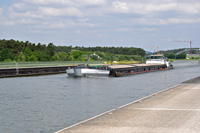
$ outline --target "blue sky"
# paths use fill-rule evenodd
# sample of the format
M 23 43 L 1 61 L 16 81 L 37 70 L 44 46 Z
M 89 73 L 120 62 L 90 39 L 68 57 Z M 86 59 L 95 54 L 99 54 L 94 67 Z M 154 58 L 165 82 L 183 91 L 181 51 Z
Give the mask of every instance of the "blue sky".
M 179 42 L 173 42 L 174 40 L 187 41 L 192 40 L 193 47 L 200 47 L 200 0 L 0 0 L 0 39 L 13 39 L 23 41 L 27 40 L 31 42 L 48 44 L 50 41 L 56 45 L 88 46 L 112 46 L 135 47 L 140 47 L 149 50 L 155 49 L 148 46 L 159 46 L 159 49 L 163 50 L 189 47 L 189 43 Z

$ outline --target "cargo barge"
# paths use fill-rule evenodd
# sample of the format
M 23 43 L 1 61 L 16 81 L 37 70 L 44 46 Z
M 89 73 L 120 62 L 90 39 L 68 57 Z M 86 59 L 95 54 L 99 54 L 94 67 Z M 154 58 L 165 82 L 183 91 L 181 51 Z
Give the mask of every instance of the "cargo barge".
M 120 65 L 105 65 L 105 64 L 93 66 L 87 65 L 88 66 L 83 65 L 81 66 L 77 66 L 73 68 L 66 70 L 69 76 L 80 77 L 87 77 L 93 75 L 98 76 L 102 76 L 118 77 L 130 75 L 141 73 L 157 71 L 162 70 L 168 69 L 172 69 L 173 67 L 173 66 L 164 56 L 160 54 L 155 54 L 157 55 L 152 55 L 150 59 L 146 61 L 146 64 L 138 64 Z
M 68 74 L 68 76 L 81 77 L 88 77 L 93 75 L 94 76 L 103 76 L 118 77 L 125 76 L 142 73 L 149 72 L 164 70 L 169 69 L 166 64 L 159 64 L 153 63 L 155 64 L 139 64 L 121 65 L 98 65 L 98 67 L 92 66 L 89 67 L 85 66 L 79 66 L 69 69 L 66 70 Z

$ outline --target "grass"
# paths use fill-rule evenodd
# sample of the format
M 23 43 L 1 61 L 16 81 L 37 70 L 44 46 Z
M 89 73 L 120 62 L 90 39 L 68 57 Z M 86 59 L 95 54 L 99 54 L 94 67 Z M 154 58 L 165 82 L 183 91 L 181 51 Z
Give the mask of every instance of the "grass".
M 87 61 L 54 61 L 50 62 L 16 62 L 18 63 L 14 62 L 0 62 L 0 68 L 16 68 L 17 66 L 20 67 L 38 67 L 53 66 L 61 66 L 74 65 L 83 64 L 87 64 Z M 104 62 L 100 61 L 94 61 L 90 62 L 90 64 L 101 64 Z
M 25 67 L 40 67 L 57 66 L 64 66 L 71 65 L 86 64 L 89 62 L 85 61 L 49 61 L 45 62 L 0 62 L 0 68 L 8 68 Z M 110 65 L 119 64 L 136 64 L 141 62 L 138 61 L 109 61 L 105 62 L 101 61 L 90 61 L 89 64 L 112 64 Z

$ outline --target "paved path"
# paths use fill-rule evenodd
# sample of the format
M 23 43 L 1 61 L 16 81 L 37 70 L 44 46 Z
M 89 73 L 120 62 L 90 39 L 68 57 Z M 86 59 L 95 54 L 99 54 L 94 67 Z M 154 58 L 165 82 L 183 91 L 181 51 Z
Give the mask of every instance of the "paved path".
M 149 97 L 109 112 L 95 118 L 68 128 L 58 131 L 58 133 L 138 133 L 142 132 L 143 133 L 181 133 L 200 133 L 200 77 L 193 80 L 187 81 L 180 85 L 167 90 Z

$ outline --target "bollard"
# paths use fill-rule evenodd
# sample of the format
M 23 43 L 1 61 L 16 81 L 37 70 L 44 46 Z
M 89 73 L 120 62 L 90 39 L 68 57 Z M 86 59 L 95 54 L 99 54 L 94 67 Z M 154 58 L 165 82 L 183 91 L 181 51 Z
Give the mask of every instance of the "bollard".
M 18 64 L 16 61 L 16 75 L 19 75 L 19 71 Z

